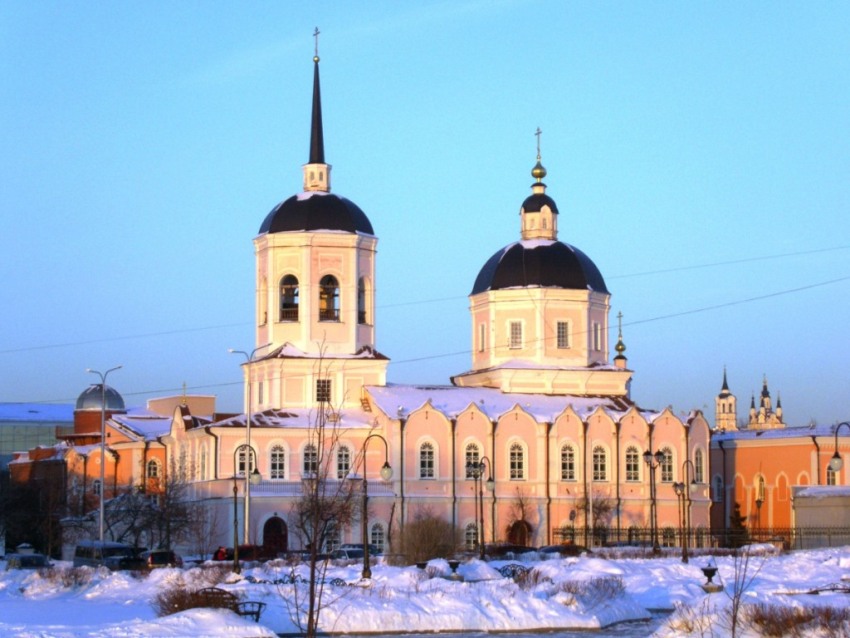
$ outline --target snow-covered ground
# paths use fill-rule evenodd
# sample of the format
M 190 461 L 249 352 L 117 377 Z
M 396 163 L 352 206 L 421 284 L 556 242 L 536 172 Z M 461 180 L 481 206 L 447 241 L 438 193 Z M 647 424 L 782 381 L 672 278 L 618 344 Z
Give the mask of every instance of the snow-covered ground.
M 584 556 L 575 558 L 481 562 L 473 559 L 457 568 L 463 580 L 448 579 L 451 571 L 444 560 L 431 561 L 427 570 L 376 564 L 371 581 L 360 581 L 360 565 L 329 567 L 325 580 L 340 578 L 353 586 L 325 586 L 321 625 L 328 632 L 516 631 L 567 628 L 597 628 L 628 620 L 648 618 L 648 610 L 690 608 L 691 622 L 661 628 L 656 637 L 686 636 L 690 625 L 693 636 L 728 636 L 729 630 L 716 612 L 729 606 L 737 567 L 733 557 L 693 557 L 688 565 L 675 558 L 604 558 Z M 224 636 L 257 637 L 299 632 L 292 618 L 292 585 L 274 584 L 289 577 L 293 568 L 279 561 L 227 575 L 223 583 L 209 582 L 214 570 L 199 568 L 157 570 L 145 575 L 92 569 L 88 582 L 75 585 L 62 584 L 61 579 L 26 570 L 0 571 L 0 636 L 38 638 L 166 636 L 192 638 Z M 848 606 L 848 594 L 824 592 L 816 596 L 804 592 L 833 585 L 846 586 L 850 571 L 850 547 L 777 554 L 760 552 L 748 560 L 744 601 L 791 606 Z M 213 584 L 267 605 L 259 624 L 224 610 L 196 609 L 158 618 L 152 604 L 158 593 L 173 588 L 196 589 Z M 725 583 L 726 593 L 705 594 L 701 586 L 706 580 L 700 568 L 712 560 L 720 570 L 715 582 Z M 497 569 L 508 563 L 520 563 L 533 570 L 531 581 L 522 585 L 500 575 Z M 694 614 L 709 619 L 706 623 L 693 622 Z M 60 572 L 71 569 L 67 563 L 56 563 Z M 759 635 L 749 628 L 742 636 Z M 739 559 L 736 575 L 743 575 Z

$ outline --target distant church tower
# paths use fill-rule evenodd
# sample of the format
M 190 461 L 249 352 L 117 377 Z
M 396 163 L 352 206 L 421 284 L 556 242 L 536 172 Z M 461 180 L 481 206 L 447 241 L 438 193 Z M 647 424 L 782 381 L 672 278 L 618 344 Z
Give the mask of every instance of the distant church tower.
M 534 182 L 531 186 L 532 193 L 520 206 L 520 240 L 497 251 L 481 268 L 469 297 L 473 339 L 472 370 L 451 378 L 454 385 L 498 388 L 505 392 L 609 396 L 628 396 L 632 372 L 627 369 L 621 333 L 617 348 L 618 356 L 614 364 L 609 363 L 608 320 L 610 295 L 600 272 L 592 260 L 579 249 L 558 240 L 559 211 L 555 202 L 547 193 L 543 179 L 547 173 L 541 162 L 538 130 L 537 162 L 531 172 Z
M 303 191 L 278 204 L 265 218 L 254 241 L 256 261 L 256 345 L 258 350 L 254 360 L 244 366 L 246 385 L 246 410 L 288 407 L 310 408 L 327 401 L 335 407 L 360 406 L 362 387 L 367 384 L 385 385 L 388 359 L 375 351 L 375 268 L 377 239 L 369 219 L 354 202 L 331 193 L 331 166 L 325 162 L 317 46 L 314 67 L 309 159 L 303 167 Z
M 769 429 L 784 428 L 785 424 L 782 419 L 782 413 L 781 400 L 778 396 L 775 410 L 773 407 L 766 377 L 766 375 L 763 380 L 763 386 L 760 397 L 759 405 L 758 409 L 756 409 L 754 396 L 751 404 L 750 415 L 749 428 L 754 429 Z
M 735 395 L 730 392 L 727 381 L 726 370 L 724 367 L 722 388 L 716 399 L 716 407 L 715 426 L 718 430 L 727 431 L 737 431 L 737 412 L 736 399 Z

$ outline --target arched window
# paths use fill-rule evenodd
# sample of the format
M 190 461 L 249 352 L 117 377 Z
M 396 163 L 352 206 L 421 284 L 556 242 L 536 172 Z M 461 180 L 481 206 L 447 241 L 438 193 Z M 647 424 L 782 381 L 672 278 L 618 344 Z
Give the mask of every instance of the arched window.
M 146 471 L 146 475 L 148 479 L 159 479 L 161 474 L 160 462 L 156 459 L 151 459 L 147 462 Z
M 593 450 L 593 481 L 603 482 L 608 480 L 607 473 L 607 454 L 605 449 L 601 446 L 596 446 Z
M 516 442 L 511 445 L 509 452 L 509 464 L 510 480 L 524 480 L 525 476 L 524 447 L 520 443 Z
M 243 444 L 239 446 L 237 454 L 237 476 L 245 476 L 249 446 Z M 256 467 L 256 454 L 252 447 L 250 450 L 250 466 L 247 472 L 252 473 Z
M 713 480 L 713 502 L 722 502 L 723 498 L 723 481 L 721 476 L 715 476 Z
M 374 523 L 371 528 L 369 542 L 379 553 L 384 553 L 386 545 L 386 533 L 382 524 L 378 523 Z
M 328 526 L 325 536 L 325 552 L 330 552 L 338 549 L 341 543 L 341 533 L 340 528 L 336 525 L 331 523 Z
M 478 531 L 476 523 L 468 523 L 465 528 L 464 540 L 467 551 L 474 551 L 478 546 Z
M 285 479 L 285 465 L 286 455 L 284 447 L 278 444 L 271 448 L 269 461 L 270 467 L 270 479 Z
M 298 321 L 299 317 L 299 285 L 298 280 L 294 275 L 288 274 L 282 278 L 280 286 L 280 321 Z
M 640 479 L 640 455 L 636 447 L 631 446 L 626 450 L 625 463 L 626 476 L 625 479 L 628 482 L 638 482 Z
M 668 446 L 662 449 L 663 458 L 661 462 L 661 482 L 666 483 L 670 483 L 674 481 L 673 458 L 672 451 Z
M 358 323 L 366 325 L 370 323 L 368 313 L 369 304 L 367 280 L 362 276 L 358 281 Z
M 435 479 L 435 452 L 434 445 L 429 442 L 425 442 L 420 446 L 419 455 L 419 479 Z
M 346 446 L 343 445 L 338 447 L 337 454 L 337 478 L 340 480 L 344 479 L 349 475 L 351 464 L 351 454 L 350 449 Z
M 101 483 L 100 479 L 96 479 L 92 481 L 92 490 L 93 494 L 98 495 L 100 495 L 101 491 Z
M 561 475 L 561 481 L 576 481 L 575 451 L 572 445 L 567 444 L 562 446 L 560 453 Z
M 763 502 L 765 499 L 765 480 L 763 476 L 759 476 L 757 484 L 757 498 Z
M 480 461 L 479 448 L 475 443 L 471 443 L 466 446 L 465 453 L 465 478 L 468 480 L 474 480 L 474 473 L 476 469 L 480 472 L 479 463 Z M 482 476 L 479 472 L 478 476 Z
M 303 456 L 303 462 L 302 473 L 306 476 L 315 476 L 318 468 L 318 454 L 316 446 L 312 444 L 309 444 L 304 447 Z
M 701 449 L 697 449 L 694 454 L 694 475 L 693 480 L 697 483 L 704 483 L 704 465 L 703 452 Z
M 662 532 L 662 547 L 671 547 L 675 546 L 676 542 L 676 534 L 674 529 L 670 527 L 665 527 Z
M 339 285 L 337 279 L 331 275 L 326 275 L 320 280 L 319 289 L 319 321 L 339 321 Z

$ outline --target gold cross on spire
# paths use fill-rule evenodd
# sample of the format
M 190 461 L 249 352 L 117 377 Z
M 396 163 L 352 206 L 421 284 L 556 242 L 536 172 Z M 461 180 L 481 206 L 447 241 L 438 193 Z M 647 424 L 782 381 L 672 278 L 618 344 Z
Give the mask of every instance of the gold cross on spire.
M 540 146 L 540 138 L 542 134 L 541 130 L 538 126 L 535 132 L 535 136 L 537 137 L 537 159 L 539 160 L 541 159 Z
M 617 316 L 618 320 L 618 330 L 619 338 L 622 339 L 622 319 L 623 315 L 621 311 L 619 311 Z
M 316 27 L 313 34 L 315 39 L 315 42 L 314 55 L 317 62 L 319 58 L 318 53 L 318 43 L 320 32 L 318 28 L 319 27 Z

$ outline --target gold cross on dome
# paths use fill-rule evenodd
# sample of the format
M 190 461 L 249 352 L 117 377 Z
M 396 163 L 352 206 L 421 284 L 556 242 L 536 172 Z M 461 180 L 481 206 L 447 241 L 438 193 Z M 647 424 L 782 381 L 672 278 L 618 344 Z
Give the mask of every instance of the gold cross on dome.
M 319 27 L 316 27 L 313 34 L 315 39 L 315 56 L 318 57 L 318 43 L 320 32 L 318 28 Z
M 541 130 L 538 126 L 535 132 L 535 136 L 537 137 L 537 159 L 539 160 L 541 156 L 540 153 L 540 138 L 542 134 Z

